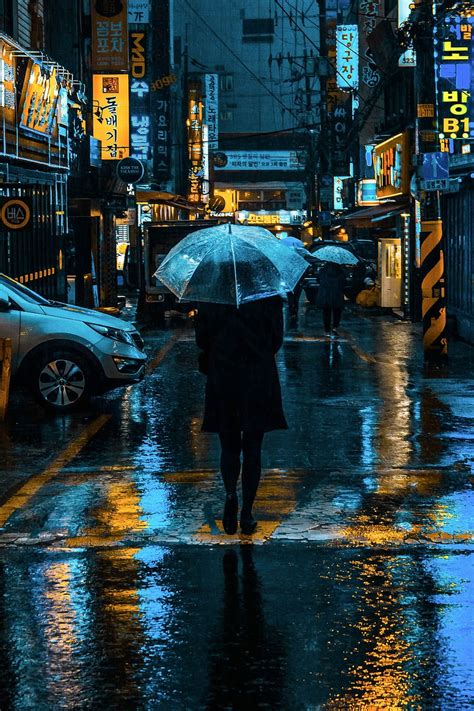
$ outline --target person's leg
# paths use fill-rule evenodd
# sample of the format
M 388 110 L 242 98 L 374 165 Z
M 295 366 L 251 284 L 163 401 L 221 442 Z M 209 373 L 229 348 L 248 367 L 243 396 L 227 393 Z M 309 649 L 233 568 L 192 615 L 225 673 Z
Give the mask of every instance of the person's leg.
M 222 521 L 224 530 L 227 534 L 232 535 L 236 533 L 237 529 L 238 499 L 237 500 L 236 488 L 240 472 L 240 456 L 242 443 L 240 431 L 234 431 L 219 433 L 221 445 L 221 472 L 226 492 L 226 497 Z
M 330 332 L 331 328 L 331 308 L 329 307 L 324 307 L 323 310 L 323 317 L 324 329 L 327 334 Z
M 243 500 L 241 512 L 241 527 L 244 532 L 252 533 L 255 529 L 256 525 L 252 517 L 252 507 L 256 496 L 261 474 L 261 450 L 264 434 L 262 431 L 243 432 L 242 443 L 243 458 L 242 471 L 242 482 Z
M 333 329 L 337 329 L 340 323 L 342 313 L 342 309 L 340 308 L 334 308 L 333 311 Z
M 242 444 L 241 439 L 241 433 L 237 431 L 220 432 L 219 435 L 221 446 L 221 473 L 223 480 L 226 493 L 231 495 L 236 493 L 236 489 L 241 467 L 240 457 Z

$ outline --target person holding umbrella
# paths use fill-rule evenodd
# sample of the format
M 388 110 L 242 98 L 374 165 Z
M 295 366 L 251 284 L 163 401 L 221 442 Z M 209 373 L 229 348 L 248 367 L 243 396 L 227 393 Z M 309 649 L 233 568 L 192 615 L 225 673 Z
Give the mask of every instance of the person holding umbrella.
M 155 274 L 179 297 L 198 303 L 198 311 L 195 322 L 196 342 L 201 351 L 199 360 L 200 370 L 206 374 L 205 408 L 202 431 L 218 433 L 221 446 L 221 472 L 226 494 L 222 521 L 225 532 L 231 535 L 237 532 L 239 505 L 237 485 L 242 474 L 242 505 L 240 511 L 240 528 L 243 535 L 251 535 L 258 525 L 251 514 L 261 475 L 261 450 L 265 432 L 277 429 L 288 429 L 283 411 L 280 386 L 275 357 L 283 341 L 282 297 L 295 286 L 307 266 L 305 260 L 295 252 L 286 248 L 268 231 L 262 228 L 222 225 L 192 233 L 173 249 Z
M 326 337 L 332 335 L 338 336 L 337 329 L 339 326 L 344 305 L 344 290 L 346 282 L 345 275 L 341 266 L 332 262 L 326 262 L 319 272 L 319 287 L 316 301 L 316 305 L 322 309 L 323 315 L 323 322 Z
M 352 253 L 342 247 L 334 246 L 326 246 L 314 252 L 313 256 L 325 263 L 319 272 L 319 287 L 315 304 L 323 310 L 323 323 L 326 336 L 337 335 L 344 304 L 344 290 L 347 283 L 342 264 L 358 264 L 358 259 Z

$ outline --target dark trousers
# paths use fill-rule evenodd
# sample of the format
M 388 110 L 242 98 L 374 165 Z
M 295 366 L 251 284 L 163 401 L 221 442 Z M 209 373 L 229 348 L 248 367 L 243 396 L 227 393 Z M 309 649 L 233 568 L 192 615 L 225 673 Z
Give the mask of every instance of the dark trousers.
M 297 318 L 298 314 L 299 303 L 303 287 L 302 283 L 298 283 L 295 288 L 293 292 L 288 292 L 287 296 L 288 298 L 288 303 L 290 318 L 295 319 Z
M 326 332 L 330 332 L 332 328 L 336 329 L 339 325 L 341 318 L 342 312 L 342 308 L 324 307 L 323 310 L 323 316 L 324 328 Z M 330 324 L 332 320 L 332 325 Z
M 263 431 L 251 431 L 243 432 L 233 431 L 219 433 L 221 445 L 221 471 L 227 495 L 235 493 L 241 469 L 241 452 L 243 456 L 242 467 L 242 488 L 243 500 L 241 513 L 244 517 L 250 515 L 260 480 L 261 472 L 261 449 L 264 435 Z

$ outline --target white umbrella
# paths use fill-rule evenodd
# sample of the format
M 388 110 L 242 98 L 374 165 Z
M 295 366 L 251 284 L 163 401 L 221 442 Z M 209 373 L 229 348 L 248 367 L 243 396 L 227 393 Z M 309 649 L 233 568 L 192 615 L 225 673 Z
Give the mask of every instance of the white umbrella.
M 325 261 L 343 265 L 354 265 L 358 264 L 359 260 L 353 253 L 346 249 L 336 246 L 330 245 L 316 250 L 312 255 L 312 256 L 321 261 Z
M 244 303 L 277 295 L 284 296 L 293 289 L 308 267 L 307 263 L 295 250 L 286 248 L 270 231 L 260 227 L 234 225 L 229 223 L 192 232 L 171 250 L 154 275 L 168 287 L 178 298 L 190 301 L 240 305 Z

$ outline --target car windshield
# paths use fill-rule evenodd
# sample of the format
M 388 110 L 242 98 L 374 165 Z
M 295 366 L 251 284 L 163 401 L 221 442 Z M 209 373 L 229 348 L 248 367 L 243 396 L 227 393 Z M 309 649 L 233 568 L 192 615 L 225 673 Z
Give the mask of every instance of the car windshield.
M 25 286 L 5 275 L 0 274 L 0 286 L 4 286 L 16 294 L 29 303 L 37 304 L 43 306 L 49 306 L 51 302 Z

